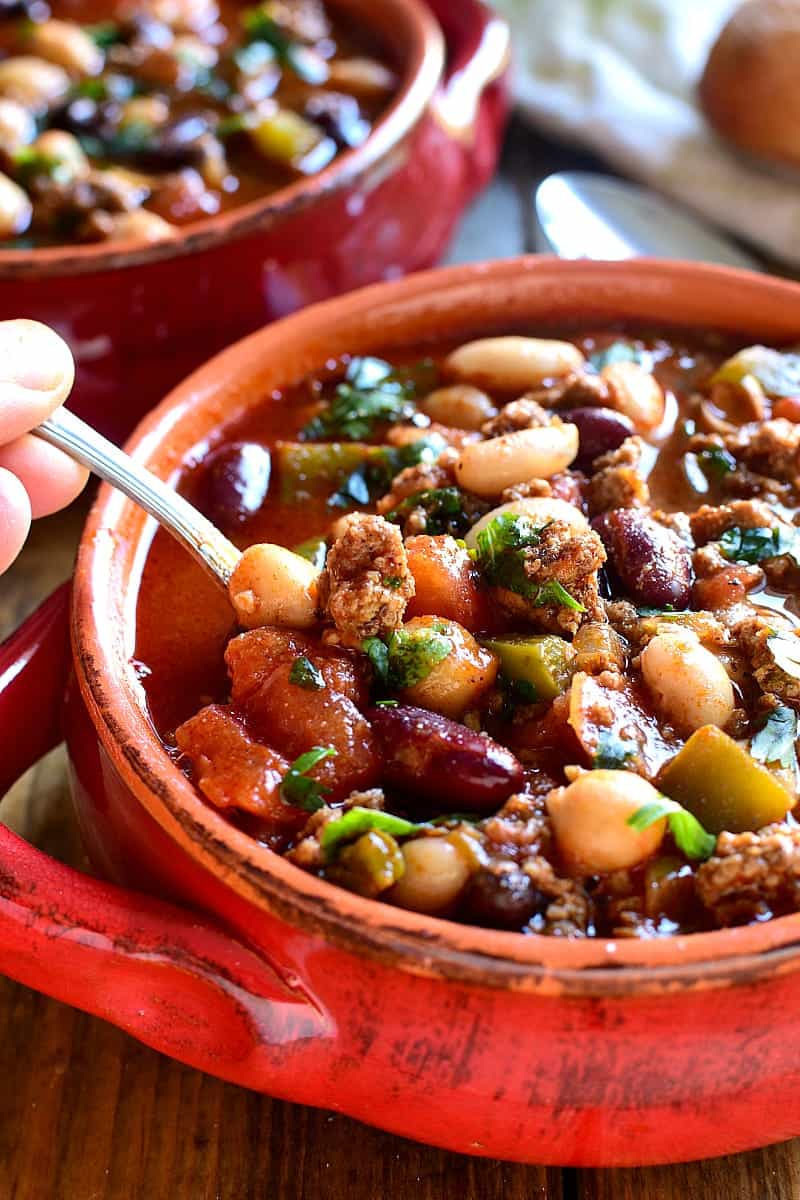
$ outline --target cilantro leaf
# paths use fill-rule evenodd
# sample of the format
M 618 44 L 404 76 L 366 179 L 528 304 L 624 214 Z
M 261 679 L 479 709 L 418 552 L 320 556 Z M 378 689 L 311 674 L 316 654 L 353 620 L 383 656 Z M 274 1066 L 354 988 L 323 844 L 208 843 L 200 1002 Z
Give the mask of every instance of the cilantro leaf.
M 787 706 L 781 705 L 771 711 L 760 729 L 752 739 L 750 750 L 752 756 L 759 761 L 767 764 L 776 763 L 785 768 L 795 769 L 797 765 L 796 744 L 798 733 L 797 713 Z
M 379 637 L 369 637 L 362 642 L 362 649 L 369 659 L 373 668 L 377 681 L 384 686 L 388 685 L 389 673 L 389 651 L 387 646 Z
M 638 748 L 637 743 L 622 738 L 609 729 L 601 729 L 598 738 L 598 747 L 593 759 L 593 767 L 597 769 L 606 769 L 611 770 L 624 769 L 625 765 L 637 754 Z
M 482 503 L 477 510 L 474 500 L 468 499 L 455 485 L 447 487 L 423 490 L 405 498 L 396 508 L 385 514 L 385 520 L 401 525 L 412 512 L 419 512 L 424 522 L 424 533 L 433 536 L 448 534 L 455 537 L 463 535 L 487 509 Z
M 375 637 L 366 639 L 362 644 L 362 649 L 371 661 L 377 681 L 384 687 L 391 689 L 403 689 L 415 686 L 427 677 L 438 663 L 444 660 L 454 650 L 453 640 L 445 633 L 446 627 L 444 623 L 435 622 L 430 628 L 402 628 L 393 632 L 386 643 Z
M 800 567 L 800 542 L 797 535 L 797 531 L 792 528 L 780 525 L 773 527 L 758 527 L 750 528 L 735 526 L 723 532 L 719 540 L 722 555 L 730 561 L 739 561 L 754 563 L 784 555 L 789 557 Z
M 430 463 L 435 462 L 447 444 L 440 434 L 431 434 L 401 447 L 386 446 L 372 448 L 368 457 L 345 479 L 336 492 L 329 497 L 328 504 L 332 507 L 351 507 L 354 503 L 365 507 L 389 489 L 393 479 L 403 469 L 423 462 Z
M 326 538 L 322 536 L 316 536 L 308 539 L 294 547 L 294 552 L 309 561 L 320 570 L 324 569 L 328 547 Z
M 271 47 L 278 62 L 292 70 L 303 81 L 310 84 L 324 84 L 328 77 L 328 70 L 324 60 L 317 52 L 292 39 L 262 8 L 247 8 L 242 14 L 242 21 L 247 36 L 251 42 L 265 42 Z
M 324 676 L 318 667 L 306 656 L 302 655 L 295 659 L 289 674 L 289 682 L 308 690 L 324 690 L 326 686 Z
M 395 368 L 383 360 L 372 358 L 355 358 L 350 362 L 343 381 L 336 388 L 334 396 L 326 409 L 311 420 L 302 431 L 301 435 L 306 441 L 333 437 L 356 441 L 369 439 L 378 423 L 394 423 L 411 420 L 417 410 L 414 399 L 427 384 L 428 364 L 424 363 L 415 368 Z
M 680 805 L 664 796 L 642 806 L 628 818 L 627 824 L 638 831 L 643 831 L 666 816 L 673 840 L 686 857 L 695 860 L 705 860 L 713 854 L 716 844 L 716 837 L 708 833 L 691 813 Z
M 308 776 L 307 772 L 313 769 L 320 762 L 337 754 L 335 748 L 315 746 L 295 759 L 286 773 L 280 787 L 281 798 L 287 803 L 312 813 L 324 806 L 323 797 L 331 790 Z
M 529 579 L 526 570 L 527 550 L 539 544 L 545 526 L 536 526 L 528 516 L 509 513 L 502 513 L 491 521 L 478 533 L 474 555 L 476 563 L 490 584 L 505 588 L 530 600 L 534 606 L 554 604 L 581 612 L 586 610 L 557 580 L 550 580 L 542 584 Z

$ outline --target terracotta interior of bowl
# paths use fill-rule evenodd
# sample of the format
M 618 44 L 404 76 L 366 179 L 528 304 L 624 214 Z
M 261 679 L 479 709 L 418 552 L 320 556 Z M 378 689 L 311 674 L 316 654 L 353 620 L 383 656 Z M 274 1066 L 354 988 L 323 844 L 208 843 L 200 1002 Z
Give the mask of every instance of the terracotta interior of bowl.
M 373 32 L 400 76 L 398 92 L 372 127 L 369 138 L 360 146 L 340 153 L 329 166 L 316 174 L 289 184 L 258 199 L 183 227 L 178 237 L 162 242 L 147 244 L 133 242 L 74 244 L 30 250 L 0 250 L 0 277 L 53 273 L 69 273 L 136 265 L 201 249 L 215 242 L 259 228 L 319 194 L 345 185 L 375 164 L 415 126 L 434 93 L 444 64 L 444 45 L 441 31 L 423 0 L 328 0 L 332 8 L 354 20 L 359 19 Z
M 315 307 L 261 331 L 228 350 L 190 377 L 139 428 L 130 443 L 131 451 L 164 478 L 173 478 L 247 411 L 266 403 L 274 389 L 297 382 L 341 354 L 385 351 L 436 336 L 451 338 L 568 321 L 596 326 L 624 320 L 725 330 L 780 343 L 800 336 L 800 287 L 780 281 L 699 265 L 638 262 L 607 264 L 528 259 L 426 273 L 394 284 L 380 285 Z M 103 720 L 101 734 L 110 755 L 132 776 L 136 793 L 160 823 L 213 871 L 224 871 L 237 890 L 295 920 L 317 920 L 329 935 L 358 935 L 360 948 L 393 945 L 399 954 L 424 943 L 429 961 L 434 943 L 450 967 L 460 957 L 481 956 L 503 974 L 542 964 L 561 971 L 588 967 L 692 964 L 787 946 L 800 937 L 800 914 L 760 925 L 651 941 L 567 940 L 496 932 L 413 914 L 333 888 L 255 843 L 206 805 L 164 752 L 143 711 L 142 691 L 131 665 L 137 582 L 154 524 L 121 496 L 104 487 L 89 520 L 76 571 L 76 636 L 84 693 Z

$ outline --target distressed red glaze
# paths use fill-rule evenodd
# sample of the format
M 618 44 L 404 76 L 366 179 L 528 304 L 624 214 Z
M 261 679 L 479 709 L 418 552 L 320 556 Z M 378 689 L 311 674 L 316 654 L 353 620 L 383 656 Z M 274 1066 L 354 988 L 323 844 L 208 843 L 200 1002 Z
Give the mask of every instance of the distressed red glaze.
M 401 91 L 364 145 L 341 156 L 322 173 L 254 202 L 192 224 L 175 240 L 155 246 L 67 246 L 31 251 L 0 251 L 0 320 L 25 315 L 51 324 L 68 340 L 78 363 L 74 409 L 111 437 L 126 437 L 138 419 L 171 387 L 213 353 L 266 323 L 315 301 L 376 281 L 432 265 L 443 253 L 459 215 L 473 195 L 488 180 L 496 162 L 507 108 L 502 76 L 508 56 L 508 29 L 480 0 L 336 0 L 339 7 L 358 14 L 392 46 L 404 68 Z
M 76 805 L 87 849 L 96 866 L 119 885 L 85 878 L 0 829 L 0 969 L 32 986 L 111 1020 L 164 1052 L 238 1083 L 294 1100 L 336 1109 L 405 1135 L 463 1152 L 542 1163 L 616 1165 L 684 1160 L 743 1150 L 800 1133 L 800 914 L 754 926 L 647 942 L 567 941 L 478 929 L 406 912 L 333 888 L 258 845 L 205 805 L 163 751 L 142 710 L 141 691 L 130 660 L 136 584 L 151 523 L 123 498 L 104 487 L 93 509 L 79 555 L 72 606 L 73 678 L 64 710 Z M 130 448 L 165 478 L 223 422 L 344 350 L 367 353 L 418 340 L 433 328 L 452 338 L 540 320 L 595 322 L 623 319 L 714 326 L 769 340 L 798 339 L 800 289 L 795 284 L 699 265 L 518 260 L 423 275 L 328 302 L 248 338 L 196 373 L 141 425 Z M 0 658 L 0 701 L 7 775 L 23 769 L 53 738 L 64 680 L 44 646 L 58 646 L 64 594 L 8 643 Z M 36 745 L 20 737 L 31 717 L 21 701 L 33 694 L 48 731 Z

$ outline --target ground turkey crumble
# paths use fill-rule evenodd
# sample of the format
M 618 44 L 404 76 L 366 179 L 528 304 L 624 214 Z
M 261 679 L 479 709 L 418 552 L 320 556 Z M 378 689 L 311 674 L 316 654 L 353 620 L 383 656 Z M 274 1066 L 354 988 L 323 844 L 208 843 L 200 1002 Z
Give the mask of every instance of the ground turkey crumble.
M 331 545 L 319 583 L 318 595 L 321 611 L 334 625 L 341 645 L 359 649 L 366 637 L 383 636 L 401 627 L 408 600 L 414 595 L 415 587 L 400 530 L 379 516 L 352 513 L 342 521 L 340 534 Z

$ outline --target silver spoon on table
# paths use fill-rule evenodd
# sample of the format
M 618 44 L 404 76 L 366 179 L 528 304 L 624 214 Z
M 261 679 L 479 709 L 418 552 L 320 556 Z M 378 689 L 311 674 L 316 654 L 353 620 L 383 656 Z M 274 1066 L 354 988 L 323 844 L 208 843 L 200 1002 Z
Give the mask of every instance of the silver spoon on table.
M 617 178 L 592 172 L 573 171 L 551 174 L 536 189 L 534 205 L 535 209 L 537 250 L 569 259 L 583 258 L 613 260 L 642 256 L 703 261 L 754 270 L 764 270 L 763 265 L 691 212 L 647 189 Z
M 131 499 L 150 514 L 180 542 L 221 586 L 227 590 L 233 572 L 241 557 L 241 552 L 204 516 L 176 491 L 64 407 L 58 409 L 32 431 L 34 435 L 55 446 Z

